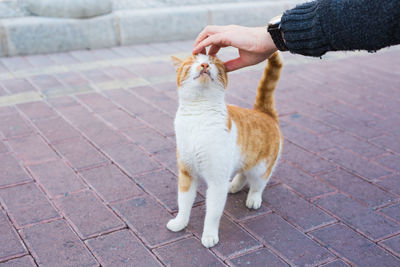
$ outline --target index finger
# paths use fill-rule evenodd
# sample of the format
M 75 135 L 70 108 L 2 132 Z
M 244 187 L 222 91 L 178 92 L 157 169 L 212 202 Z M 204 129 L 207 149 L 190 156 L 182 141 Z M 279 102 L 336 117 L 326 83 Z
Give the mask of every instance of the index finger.
M 204 49 L 210 45 L 215 45 L 221 47 L 223 47 L 230 46 L 230 42 L 228 39 L 224 38 L 224 34 L 223 33 L 219 33 L 217 34 L 211 35 L 202 41 L 195 47 L 194 48 L 192 52 L 193 54 L 197 54 Z
M 209 36 L 214 34 L 217 33 L 221 32 L 225 26 L 222 26 L 211 25 L 207 26 L 200 32 L 195 40 L 194 45 L 195 48 L 198 44 Z

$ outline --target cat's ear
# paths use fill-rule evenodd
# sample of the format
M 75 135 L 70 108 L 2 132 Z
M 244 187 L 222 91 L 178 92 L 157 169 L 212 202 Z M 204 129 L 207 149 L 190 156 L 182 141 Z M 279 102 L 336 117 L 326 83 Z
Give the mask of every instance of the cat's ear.
M 176 71 L 177 71 L 180 66 L 181 66 L 182 62 L 182 60 L 174 56 L 171 56 L 172 61 Z

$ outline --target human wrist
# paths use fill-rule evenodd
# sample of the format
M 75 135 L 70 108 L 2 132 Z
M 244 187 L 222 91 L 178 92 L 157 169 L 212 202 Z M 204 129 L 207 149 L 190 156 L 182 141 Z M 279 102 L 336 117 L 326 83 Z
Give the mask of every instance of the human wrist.
M 278 51 L 278 49 L 274 42 L 270 33 L 268 32 L 266 32 L 266 48 L 265 50 L 268 55 L 273 53 L 277 51 Z

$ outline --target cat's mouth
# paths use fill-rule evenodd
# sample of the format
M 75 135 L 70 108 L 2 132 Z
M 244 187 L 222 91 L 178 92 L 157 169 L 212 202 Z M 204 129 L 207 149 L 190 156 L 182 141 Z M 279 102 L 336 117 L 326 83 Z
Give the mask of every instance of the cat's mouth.
M 211 75 L 209 71 L 207 70 L 202 69 L 204 70 L 200 71 L 198 75 L 193 78 L 193 80 L 195 80 L 199 78 L 204 75 L 209 77 L 213 82 L 214 80 Z

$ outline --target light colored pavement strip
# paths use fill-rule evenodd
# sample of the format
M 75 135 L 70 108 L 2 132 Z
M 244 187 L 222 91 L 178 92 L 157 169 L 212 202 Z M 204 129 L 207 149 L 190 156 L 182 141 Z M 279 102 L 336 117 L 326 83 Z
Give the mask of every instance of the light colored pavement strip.
M 110 90 L 122 88 L 128 88 L 175 81 L 175 74 L 168 74 L 148 77 L 139 77 L 127 79 L 120 79 L 92 84 L 73 86 L 68 85 L 61 87 L 48 89 L 38 92 L 26 92 L 3 96 L 0 97 L 0 106 L 7 106 L 40 100 L 46 98 L 51 98 L 69 95 L 79 94 L 94 91 Z M 0 74 L 0 81 L 16 78 L 28 78 L 40 75 L 52 75 L 73 72 L 87 71 L 111 67 L 127 67 L 133 65 L 143 65 L 151 63 L 163 63 L 170 62 L 172 55 L 180 58 L 184 58 L 190 55 L 190 51 L 186 52 L 169 53 L 155 56 L 137 56 L 94 61 L 60 65 L 56 65 L 40 68 L 25 69 L 12 72 L 5 72 Z M 287 53 L 282 54 L 285 66 L 310 63 L 321 59 L 299 56 L 294 56 Z M 335 60 L 348 57 L 362 56 L 368 53 L 364 52 L 356 52 L 354 53 L 332 53 L 323 57 L 331 60 Z M 235 57 L 236 50 L 231 48 L 223 50 L 220 56 L 226 59 Z M 262 70 L 265 65 L 265 61 L 260 64 L 239 70 L 237 72 L 245 72 L 255 70 Z

